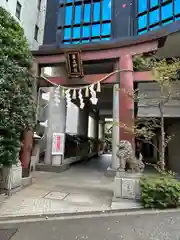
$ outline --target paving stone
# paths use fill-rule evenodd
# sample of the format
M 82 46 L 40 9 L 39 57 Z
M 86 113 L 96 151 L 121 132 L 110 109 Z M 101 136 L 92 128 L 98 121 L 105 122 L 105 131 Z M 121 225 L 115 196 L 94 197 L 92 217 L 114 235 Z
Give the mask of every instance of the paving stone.
M 86 205 L 90 205 L 88 204 L 92 205 L 94 204 L 95 205 L 98 201 L 99 200 L 95 198 L 95 197 L 83 194 L 76 194 L 72 193 L 74 194 L 69 194 L 64 200 L 64 201 L 69 202 L 81 204 Z
M 10 240 L 12 236 L 16 233 L 18 229 L 0 229 L 0 240 Z
M 44 197 L 45 198 L 49 199 L 62 200 L 69 194 L 67 193 L 66 193 L 51 191 L 53 192 L 51 192 Z

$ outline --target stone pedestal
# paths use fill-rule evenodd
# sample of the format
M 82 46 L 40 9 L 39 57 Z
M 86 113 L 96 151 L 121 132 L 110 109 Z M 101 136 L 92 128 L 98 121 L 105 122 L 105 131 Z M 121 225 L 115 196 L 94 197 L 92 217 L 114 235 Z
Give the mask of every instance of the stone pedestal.
M 114 197 L 116 198 L 127 199 L 131 199 L 136 200 L 140 199 L 140 190 L 139 181 L 142 174 L 138 173 L 128 173 L 123 171 L 120 171 L 116 172 L 116 175 L 114 179 Z
M 22 169 L 21 164 L 22 163 L 18 162 L 17 165 L 14 165 L 10 167 L 3 167 L 2 170 L 2 177 L 3 189 L 10 191 L 13 189 L 20 187 L 21 187 L 22 181 Z
M 56 155 L 52 157 L 52 166 L 58 166 L 62 164 L 62 160 L 63 156 Z

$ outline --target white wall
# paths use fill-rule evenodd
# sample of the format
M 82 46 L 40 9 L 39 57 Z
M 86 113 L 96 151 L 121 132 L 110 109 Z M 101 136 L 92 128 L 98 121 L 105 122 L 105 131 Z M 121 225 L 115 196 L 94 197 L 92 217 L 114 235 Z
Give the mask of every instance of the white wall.
M 66 125 L 66 133 L 75 134 L 79 133 L 78 132 L 78 126 L 79 114 L 79 110 L 78 106 L 76 106 L 73 102 L 67 109 Z
M 101 122 L 99 124 L 98 132 L 99 131 L 98 135 L 98 139 L 103 140 L 104 140 L 104 124 L 105 123 Z
M 22 7 L 20 20 L 18 20 L 15 16 L 16 10 L 17 0 L 7 0 L 9 1 L 4 0 L 0 0 L 0 6 L 1 6 L 11 13 L 24 29 L 25 35 L 26 36 L 32 50 L 34 50 L 38 49 L 39 45 L 42 45 L 43 41 L 44 31 L 45 18 L 46 10 L 46 4 L 47 0 L 42 0 L 41 3 L 41 8 L 39 12 L 38 5 L 38 0 L 18 0 Z M 36 41 L 34 38 L 35 26 L 36 24 L 39 28 L 38 40 Z
M 95 138 L 95 133 L 96 135 L 95 130 L 95 119 L 93 117 L 89 116 L 88 119 L 89 117 L 88 122 L 88 137 L 93 138 Z

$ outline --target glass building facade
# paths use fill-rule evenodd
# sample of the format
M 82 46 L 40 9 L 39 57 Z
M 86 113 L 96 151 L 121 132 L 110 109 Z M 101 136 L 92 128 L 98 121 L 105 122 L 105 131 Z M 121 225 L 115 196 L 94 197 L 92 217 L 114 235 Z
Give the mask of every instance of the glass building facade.
M 156 29 L 167 24 L 180 20 L 180 0 L 137 0 L 136 16 L 137 22 L 137 34 L 140 35 L 152 30 Z
M 132 37 L 136 35 L 141 35 L 147 32 L 176 21 L 180 20 L 180 0 L 47 0 L 47 6 L 45 30 L 44 40 L 44 44 L 56 44 L 60 47 L 65 44 L 80 44 L 103 41 L 104 40 L 112 40 L 120 38 Z
M 59 0 L 58 13 L 58 30 L 61 36 L 61 43 L 68 44 L 79 44 L 93 42 L 103 40 L 109 40 L 111 37 L 111 0 L 93 0 L 95 1 L 89 0 L 64 0 L 66 1 Z

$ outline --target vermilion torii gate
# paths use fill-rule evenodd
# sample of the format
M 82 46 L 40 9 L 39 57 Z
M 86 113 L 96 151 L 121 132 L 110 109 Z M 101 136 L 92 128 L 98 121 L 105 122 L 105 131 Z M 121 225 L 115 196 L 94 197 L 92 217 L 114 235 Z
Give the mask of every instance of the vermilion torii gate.
M 43 46 L 37 51 L 33 51 L 35 76 L 41 81 L 41 68 L 46 66 L 47 67 L 60 65 L 66 63 L 66 58 L 64 53 L 68 52 L 77 51 L 81 50 L 81 57 L 83 65 L 88 64 L 95 63 L 100 61 L 103 63 L 109 61 L 113 62 L 114 66 L 114 70 L 118 70 L 119 72 L 108 77 L 103 83 L 110 84 L 119 84 L 120 89 L 125 89 L 126 91 L 120 91 L 117 107 L 115 105 L 113 111 L 118 112 L 118 121 L 126 124 L 130 129 L 134 124 L 134 100 L 124 92 L 132 92 L 134 89 L 134 82 L 141 81 L 153 81 L 152 75 L 150 71 L 144 72 L 133 72 L 133 56 L 144 53 L 156 51 L 158 48 L 158 44 L 159 40 L 157 35 L 149 39 L 149 37 L 142 37 L 138 39 L 132 40 L 125 42 L 122 41 L 115 43 L 98 44 L 82 45 L 73 46 L 73 48 L 67 47 L 63 49 L 59 49 L 47 46 Z M 48 77 L 49 81 L 55 83 L 59 85 L 67 86 L 82 85 L 94 83 L 107 76 L 109 74 L 96 74 L 92 72 L 87 74 L 82 78 L 76 79 L 74 80 L 67 77 L 58 76 L 54 77 Z M 128 133 L 124 128 L 120 126 L 114 126 L 115 132 L 119 135 L 118 138 L 120 140 L 129 140 L 134 146 L 134 137 L 132 133 Z M 30 155 L 26 149 L 29 145 L 28 138 L 26 143 L 25 141 L 24 148 L 24 154 L 21 160 L 25 168 L 26 168 L 30 159 Z M 116 138 L 116 142 L 113 138 L 113 144 L 117 145 Z

